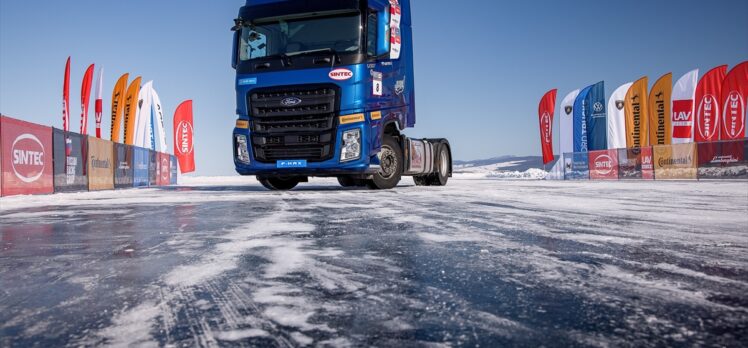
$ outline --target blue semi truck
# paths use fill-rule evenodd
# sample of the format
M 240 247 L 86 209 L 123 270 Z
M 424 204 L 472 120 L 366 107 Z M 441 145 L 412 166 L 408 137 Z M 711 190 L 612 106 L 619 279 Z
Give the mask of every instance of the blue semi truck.
M 416 124 L 411 9 L 409 0 L 247 0 L 235 20 L 232 64 L 236 72 L 237 120 L 233 135 L 234 163 L 240 175 L 255 175 L 262 185 L 271 190 L 289 190 L 312 177 L 336 177 L 343 187 L 367 186 L 373 189 L 390 189 L 396 186 L 403 176 L 412 176 L 418 186 L 444 186 L 452 174 L 451 146 L 446 139 L 410 139 L 402 133 Z

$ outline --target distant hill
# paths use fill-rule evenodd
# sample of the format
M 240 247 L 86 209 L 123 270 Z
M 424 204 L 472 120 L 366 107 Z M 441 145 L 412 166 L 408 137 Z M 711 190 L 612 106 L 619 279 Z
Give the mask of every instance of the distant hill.
M 530 169 L 543 169 L 542 156 L 500 156 L 495 158 L 467 161 L 454 161 L 454 171 L 458 173 L 468 173 L 480 171 L 488 171 L 505 172 L 509 171 L 524 172 Z M 550 170 L 553 164 L 552 162 L 546 166 L 546 170 Z

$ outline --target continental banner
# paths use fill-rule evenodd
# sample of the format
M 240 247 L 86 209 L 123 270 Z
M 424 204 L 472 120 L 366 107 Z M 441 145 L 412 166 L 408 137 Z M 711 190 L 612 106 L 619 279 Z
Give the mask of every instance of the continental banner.
M 116 143 L 114 143 L 114 163 L 115 167 L 114 182 L 115 189 L 129 188 L 133 188 L 134 178 L 134 148 L 128 145 Z
M 172 155 L 170 157 L 170 185 L 177 185 L 178 183 L 178 179 L 177 181 L 178 175 L 178 165 L 176 156 Z
M 87 148 L 88 146 L 87 137 L 79 134 L 67 132 L 57 129 L 53 129 L 54 178 L 54 184 L 55 192 L 75 192 L 88 190 L 87 163 L 88 153 Z
M 2 174 L 0 188 L 2 196 L 40 194 L 50 194 L 54 192 L 53 177 L 53 151 L 52 128 L 41 126 L 3 116 L 0 116 L 0 147 L 2 154 L 0 168 Z
M 170 155 L 163 153 L 158 153 L 158 163 L 159 163 L 157 171 L 158 175 L 158 186 L 170 186 L 170 176 L 171 172 L 170 161 Z
M 114 150 L 113 143 L 109 141 L 100 139 L 93 137 L 88 137 L 88 167 L 89 189 L 91 191 L 110 190 L 114 189 Z
M 149 186 L 158 186 L 159 182 L 160 166 L 158 153 L 156 151 L 148 150 L 149 154 L 148 153 L 149 159 L 149 172 L 148 176 L 149 180 Z
M 697 153 L 695 143 L 683 144 L 659 146 L 655 146 L 653 150 L 654 154 L 655 175 L 658 180 L 687 179 L 697 179 Z
M 703 143 L 698 144 L 697 148 L 699 165 L 698 172 L 699 179 L 748 179 L 748 160 L 745 159 L 748 152 L 748 140 L 744 139 L 743 140 Z
M 668 145 L 672 143 L 671 107 L 672 85 L 672 73 L 668 73 L 660 78 L 653 86 L 650 92 L 648 102 L 649 128 L 649 141 L 651 145 Z
M 649 146 L 648 137 L 648 124 L 649 120 L 648 113 L 648 96 L 647 92 L 648 82 L 647 76 L 635 81 L 627 93 L 624 104 L 626 119 L 626 136 L 627 148 L 639 148 Z
M 149 186 L 150 161 L 150 157 L 149 150 L 137 147 L 132 147 L 134 156 L 133 157 L 133 187 L 145 187 Z
M 564 154 L 565 162 L 565 180 L 589 180 L 589 161 L 587 152 L 581 152 L 579 153 L 570 153 Z
M 589 174 L 591 180 L 619 180 L 619 175 L 618 170 L 619 166 L 618 161 L 618 150 L 602 150 L 600 151 L 591 151 L 588 153 L 589 159 Z

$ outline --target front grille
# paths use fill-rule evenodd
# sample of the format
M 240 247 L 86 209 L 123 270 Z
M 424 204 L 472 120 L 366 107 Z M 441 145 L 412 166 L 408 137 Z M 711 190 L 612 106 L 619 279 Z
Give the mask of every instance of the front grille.
M 257 161 L 269 163 L 274 161 L 299 159 L 314 162 L 329 160 L 333 157 L 337 111 L 339 107 L 339 89 L 331 85 L 307 85 L 255 90 L 251 91 L 248 96 L 248 103 L 251 109 L 252 147 Z

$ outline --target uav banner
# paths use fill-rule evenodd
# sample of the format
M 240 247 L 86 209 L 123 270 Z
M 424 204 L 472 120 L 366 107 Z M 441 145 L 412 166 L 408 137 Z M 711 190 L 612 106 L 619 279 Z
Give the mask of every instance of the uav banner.
M 53 179 L 53 151 L 52 128 L 41 126 L 3 116 L 0 116 L 0 147 L 2 151 L 0 169 L 2 174 L 0 188 L 2 196 L 38 194 L 50 194 L 54 192 Z
M 75 192 L 88 190 L 87 161 L 88 156 L 87 145 L 88 147 L 87 137 L 79 134 L 67 132 L 57 129 L 53 129 L 54 176 L 54 182 L 55 192 Z
M 114 162 L 115 164 L 114 185 L 116 189 L 132 188 L 134 183 L 134 147 L 124 144 L 114 143 Z
M 633 149 L 618 149 L 618 158 L 617 158 L 619 165 L 619 178 L 622 180 L 654 180 L 654 168 L 652 162 L 652 147 L 643 147 L 645 148 Z
M 658 180 L 687 179 L 697 179 L 697 155 L 695 142 L 694 143 L 684 144 L 657 146 L 653 148 L 654 153 L 655 175 Z
M 696 87 L 695 98 L 695 124 L 694 141 L 699 143 L 704 142 L 711 142 L 719 140 L 720 132 L 720 108 L 721 90 L 727 71 L 727 66 L 723 65 L 708 71 L 701 79 Z
M 591 180 L 619 180 L 619 175 L 618 170 L 619 166 L 618 159 L 618 151 L 614 149 L 612 150 L 589 151 L 589 174 Z
M 624 109 L 625 107 L 626 122 L 627 148 L 639 148 L 648 146 L 648 105 L 647 101 L 648 97 L 647 89 L 648 85 L 648 78 L 644 77 L 634 82 L 626 95 Z
M 725 141 L 698 144 L 698 163 L 699 161 L 698 175 L 699 179 L 748 179 L 748 161 L 745 156 L 748 152 L 748 139 Z
M 592 86 L 587 96 L 586 105 L 586 124 L 588 147 L 588 151 L 594 151 L 607 149 L 607 118 L 604 82 L 600 82 Z
M 133 157 L 133 187 L 145 187 L 149 186 L 150 164 L 150 157 L 149 150 L 137 147 L 132 147 L 134 156 Z
M 698 69 L 686 74 L 677 81 L 673 88 L 672 101 L 672 143 L 675 144 L 689 143 L 693 141 L 693 123 L 695 91 L 699 73 Z
M 573 114 L 575 101 L 581 90 L 575 90 L 570 93 L 562 100 L 560 108 L 559 126 L 560 148 L 560 153 L 570 153 L 574 151 L 574 119 Z
M 738 65 L 732 69 L 725 79 L 722 89 L 722 97 L 723 105 L 721 133 L 720 138 L 723 140 L 733 140 L 748 137 L 748 133 L 746 130 L 746 120 L 747 114 L 746 99 L 748 99 L 748 60 Z
M 607 133 L 608 149 L 615 149 L 626 148 L 626 118 L 624 108 L 626 94 L 633 84 L 634 83 L 626 83 L 615 90 L 611 96 L 608 103 L 608 122 Z
M 100 139 L 93 137 L 88 137 L 88 167 L 89 191 L 110 190 L 114 189 L 114 153 L 113 143 L 109 141 Z
M 672 143 L 671 124 L 671 107 L 672 85 L 672 73 L 668 73 L 657 80 L 650 91 L 648 102 L 649 128 L 649 141 L 651 145 L 668 145 Z
M 553 144 L 553 120 L 556 100 L 557 90 L 553 89 L 545 94 L 541 100 L 538 111 L 541 144 L 543 160 L 544 165 L 554 161 Z
M 573 149 L 575 153 L 588 151 L 587 116 L 589 113 L 588 96 L 593 86 L 589 86 L 581 91 L 575 100 L 573 110 L 573 141 L 574 147 Z

